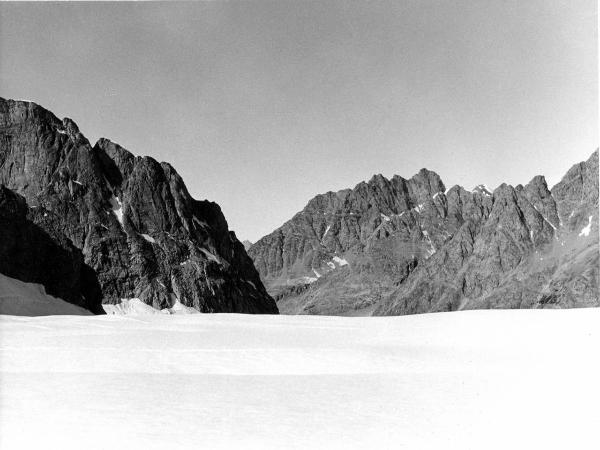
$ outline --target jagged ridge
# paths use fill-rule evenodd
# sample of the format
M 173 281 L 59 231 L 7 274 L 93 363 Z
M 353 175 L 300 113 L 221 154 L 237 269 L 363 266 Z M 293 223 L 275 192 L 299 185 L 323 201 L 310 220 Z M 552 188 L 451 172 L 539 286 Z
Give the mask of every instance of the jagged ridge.
M 584 306 L 598 305 L 597 235 L 598 209 L 598 151 L 586 162 L 575 165 L 551 192 L 542 176 L 535 177 L 525 186 L 514 187 L 503 184 L 492 193 L 482 184 L 470 192 L 457 185 L 446 191 L 438 175 L 424 169 L 408 181 L 395 175 L 390 181 L 379 175 L 353 189 L 316 196 L 304 209 L 281 227 L 252 246 L 249 252 L 269 290 L 276 298 L 281 310 L 288 313 L 365 314 L 398 314 L 471 308 L 513 307 Z M 543 272 L 532 270 L 544 255 L 547 259 Z M 588 225 L 592 231 L 586 236 L 572 236 Z M 334 263 L 338 257 L 350 263 L 341 267 Z

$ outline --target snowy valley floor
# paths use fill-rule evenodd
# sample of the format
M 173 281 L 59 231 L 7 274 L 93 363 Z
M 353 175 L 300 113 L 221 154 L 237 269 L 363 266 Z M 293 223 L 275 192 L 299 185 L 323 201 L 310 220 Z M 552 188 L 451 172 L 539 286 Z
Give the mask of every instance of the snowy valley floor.
M 581 310 L 475 311 L 386 318 L 346 318 L 301 316 L 177 315 L 84 317 L 78 316 L 24 317 L 0 316 L 0 449 L 56 448 L 91 449 L 264 448 L 527 449 L 542 448 L 600 449 L 600 309 Z

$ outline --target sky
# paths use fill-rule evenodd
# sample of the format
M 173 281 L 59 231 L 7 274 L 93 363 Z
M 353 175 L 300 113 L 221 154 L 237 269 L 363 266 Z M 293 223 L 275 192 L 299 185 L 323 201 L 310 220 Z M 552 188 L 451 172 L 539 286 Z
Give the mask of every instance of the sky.
M 283 224 L 319 193 L 352 187 L 378 173 L 410 177 L 424 167 L 437 172 L 448 186 L 459 184 L 469 189 L 483 182 L 493 189 L 504 181 L 514 185 L 528 182 L 535 174 L 544 174 L 552 187 L 573 164 L 586 159 L 598 146 L 598 82 L 597 3 L 592 0 L 390 1 L 258 1 L 138 3 L 0 3 L 0 97 L 33 100 L 61 117 L 71 117 L 91 143 L 105 136 L 137 155 L 148 155 L 175 166 L 194 198 L 217 201 L 238 238 L 255 241 Z

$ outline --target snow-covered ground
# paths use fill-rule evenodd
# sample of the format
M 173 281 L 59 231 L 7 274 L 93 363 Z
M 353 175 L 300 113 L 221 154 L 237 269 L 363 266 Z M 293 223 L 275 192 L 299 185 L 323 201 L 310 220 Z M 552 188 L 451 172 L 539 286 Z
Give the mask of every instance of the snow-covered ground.
M 600 309 L 581 310 L 475 311 L 386 318 L 348 318 L 313 316 L 171 315 L 82 317 L 78 316 L 20 317 L 0 316 L 0 449 L 56 448 L 91 449 L 263 448 L 524 449 L 600 449 Z
M 29 316 L 40 316 L 56 314 L 81 315 L 93 315 L 87 310 L 47 294 L 44 286 L 36 283 L 28 283 L 0 274 L 0 314 L 5 314 Z

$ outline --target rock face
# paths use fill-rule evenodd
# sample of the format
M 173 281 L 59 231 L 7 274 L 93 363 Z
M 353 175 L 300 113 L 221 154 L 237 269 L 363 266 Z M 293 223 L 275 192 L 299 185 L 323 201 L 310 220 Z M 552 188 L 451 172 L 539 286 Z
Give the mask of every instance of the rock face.
M 408 181 L 396 175 L 390 180 L 378 175 L 352 189 L 316 196 L 304 209 L 281 227 L 252 246 L 249 252 L 269 290 L 276 299 L 281 312 L 297 314 L 361 314 L 394 315 L 476 308 L 520 308 L 600 306 L 598 296 L 598 150 L 587 161 L 575 165 L 550 192 L 543 176 L 536 176 L 525 186 L 514 187 L 503 184 L 492 192 L 482 184 L 470 192 L 457 185 L 446 191 L 438 175 L 424 169 Z
M 45 231 L 60 230 L 82 254 L 85 265 L 92 269 L 100 289 L 103 303 L 117 304 L 123 299 L 136 298 L 157 309 L 171 308 L 178 303 L 205 312 L 278 313 L 277 307 L 266 291 L 252 262 L 242 245 L 230 231 L 218 205 L 208 201 L 197 201 L 190 196 L 181 178 L 168 163 L 160 163 L 149 157 L 137 157 L 108 139 L 101 139 L 92 147 L 71 119 L 58 120 L 52 113 L 33 103 L 0 99 L 0 183 L 24 197 L 31 209 L 47 212 L 46 220 L 35 222 Z
M 44 286 L 48 294 L 60 298 L 98 314 L 104 313 L 101 306 L 102 295 L 99 284 L 94 272 L 84 261 L 83 255 L 60 230 L 53 226 L 52 213 L 42 208 L 29 209 L 23 197 L 0 185 L 0 227 L 2 239 L 0 239 L 0 274 L 29 283 L 36 283 Z

